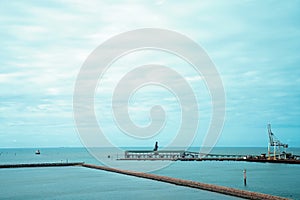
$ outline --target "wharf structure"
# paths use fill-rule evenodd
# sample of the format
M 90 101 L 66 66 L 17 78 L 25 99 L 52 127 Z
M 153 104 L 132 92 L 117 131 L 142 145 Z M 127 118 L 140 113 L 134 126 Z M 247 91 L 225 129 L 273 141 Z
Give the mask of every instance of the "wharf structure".
M 120 158 L 117 160 L 136 160 L 145 161 L 149 160 L 156 161 L 162 160 L 171 161 L 237 161 L 260 162 L 279 163 L 296 164 L 300 164 L 300 156 L 294 156 L 288 159 L 269 159 L 266 154 L 256 155 L 226 154 L 210 154 L 202 155 L 197 152 L 175 150 L 173 151 L 166 150 L 156 151 L 130 150 L 124 152 L 124 158 Z
M 200 153 L 196 152 L 181 150 L 162 150 L 158 151 L 138 150 L 129 150 L 124 152 L 124 159 L 127 160 L 185 160 L 183 159 L 197 160 L 205 158 L 207 159 L 220 158 L 241 159 L 247 158 L 247 155 L 227 155 L 211 154 L 201 155 Z
M 195 158 L 199 158 L 199 154 L 195 152 L 184 151 L 178 150 L 170 150 L 156 151 L 138 150 L 128 150 L 130 151 L 125 151 L 124 158 L 127 159 L 139 159 L 144 160 L 148 159 L 159 160 L 172 160 L 186 157 Z
M 260 155 L 244 155 L 236 154 L 232 155 L 228 154 L 200 154 L 199 152 L 195 152 L 183 150 L 158 150 L 158 142 L 156 142 L 153 150 L 127 150 L 124 154 L 124 158 L 120 158 L 116 160 L 163 160 L 178 161 L 176 160 L 185 161 L 204 161 L 208 160 L 213 161 L 239 161 L 260 162 L 283 163 L 296 164 L 300 164 L 300 155 L 292 155 L 291 153 L 287 153 L 288 144 L 282 143 L 274 134 L 271 130 L 271 126 L 269 123 L 267 127 L 268 131 L 269 140 L 268 147 L 268 154 L 263 153 Z

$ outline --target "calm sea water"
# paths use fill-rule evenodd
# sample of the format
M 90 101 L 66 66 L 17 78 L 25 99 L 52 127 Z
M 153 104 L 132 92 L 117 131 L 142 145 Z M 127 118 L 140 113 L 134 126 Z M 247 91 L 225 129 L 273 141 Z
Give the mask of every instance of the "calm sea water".
M 114 199 L 132 199 L 134 198 L 145 199 L 235 199 L 235 198 L 205 191 L 181 187 L 163 183 L 117 174 L 79 167 L 62 167 L 58 168 L 35 168 L 13 169 L 0 169 L 0 199 Z M 189 162 L 181 162 L 177 161 L 163 168 L 150 173 L 192 180 L 259 192 L 271 194 L 296 199 L 300 199 L 300 165 L 260 163 L 217 161 Z M 47 148 L 41 149 L 41 155 L 34 155 L 35 149 L 0 149 L 0 164 L 52 162 L 83 162 L 97 164 L 102 163 L 93 157 L 83 148 Z M 266 148 L 215 148 L 212 153 L 225 154 L 241 154 L 258 155 L 266 151 Z M 101 153 L 103 160 L 108 160 L 119 163 L 134 165 L 152 165 L 159 161 L 115 161 L 116 157 L 121 157 L 124 155 L 115 154 L 109 149 L 102 149 L 98 151 Z M 243 170 L 247 169 L 247 186 L 243 186 Z M 300 155 L 300 148 L 291 148 L 290 151 L 297 155 Z M 189 150 L 197 151 L 197 148 Z

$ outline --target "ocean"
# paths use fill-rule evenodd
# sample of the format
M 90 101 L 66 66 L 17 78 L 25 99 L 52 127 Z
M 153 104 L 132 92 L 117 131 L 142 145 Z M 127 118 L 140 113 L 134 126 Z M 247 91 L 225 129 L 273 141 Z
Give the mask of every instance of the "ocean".
M 9 148 L 5 149 L 0 149 L 0 164 L 32 163 L 49 162 L 83 162 L 93 164 L 101 165 L 103 161 L 110 164 L 115 164 L 120 167 L 129 166 L 136 166 L 138 171 L 138 166 L 144 166 L 155 165 L 161 163 L 168 163 L 163 167 L 158 169 L 150 173 L 230 187 L 259 192 L 295 199 L 300 199 L 300 165 L 269 163 L 235 162 L 233 161 L 205 161 L 199 162 L 195 161 L 187 162 L 179 161 L 175 162 L 159 161 L 116 161 L 116 158 L 122 157 L 123 155 L 107 148 L 99 149 L 99 153 L 101 158 L 101 162 L 90 155 L 85 148 L 40 148 L 41 154 L 35 155 L 35 149 L 26 148 L 22 149 L 16 149 Z M 78 167 L 60 167 L 52 168 L 26 168 L 0 169 L 0 199 L 122 199 L 131 199 L 135 198 L 142 199 L 237 199 L 237 198 L 220 194 L 189 188 L 182 187 L 164 183 L 97 170 Z M 259 155 L 266 152 L 266 148 L 224 148 L 218 147 L 213 149 L 212 153 L 221 154 L 232 154 Z M 243 171 L 245 168 L 247 172 L 247 186 L 244 186 L 243 179 Z M 296 155 L 300 155 L 300 148 L 290 148 L 289 152 L 293 152 Z M 199 148 L 193 148 L 192 151 L 197 151 Z

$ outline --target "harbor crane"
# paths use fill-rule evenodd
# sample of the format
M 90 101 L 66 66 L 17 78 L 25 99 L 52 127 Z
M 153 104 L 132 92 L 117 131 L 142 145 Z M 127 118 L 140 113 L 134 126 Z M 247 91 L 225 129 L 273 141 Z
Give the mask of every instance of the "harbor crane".
M 268 157 L 269 161 L 271 159 L 275 160 L 278 159 L 286 159 L 287 157 L 286 149 L 288 148 L 288 144 L 285 144 L 281 142 L 280 141 L 274 134 L 271 129 L 271 124 L 268 124 L 268 134 L 269 138 L 268 151 Z M 271 147 L 273 147 L 273 151 L 272 152 Z

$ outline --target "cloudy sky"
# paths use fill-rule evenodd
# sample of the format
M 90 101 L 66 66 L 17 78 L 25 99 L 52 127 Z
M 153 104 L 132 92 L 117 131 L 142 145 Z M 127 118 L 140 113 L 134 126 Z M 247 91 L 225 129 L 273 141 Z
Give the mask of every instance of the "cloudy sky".
M 250 0 L 210 1 L 117 1 L 73 1 L 69 0 L 29 1 L 0 1 L 0 147 L 23 147 L 82 146 L 73 117 L 73 95 L 76 78 L 84 62 L 94 49 L 109 38 L 124 32 L 141 28 L 156 28 L 172 30 L 187 36 L 199 44 L 206 52 L 214 63 L 222 79 L 226 97 L 226 115 L 223 130 L 216 146 L 266 146 L 268 141 L 266 125 L 271 122 L 274 132 L 281 141 L 295 147 L 300 147 L 300 18 L 300 1 L 254 1 Z M 167 114 L 164 130 L 147 139 L 133 138 L 119 130 L 111 111 L 111 97 L 118 82 L 134 66 L 157 63 L 171 67 L 183 76 L 195 91 L 200 116 L 197 134 L 194 139 L 193 146 L 200 146 L 211 121 L 211 100 L 203 79 L 193 75 L 190 65 L 174 55 L 157 51 L 140 51 L 122 57 L 111 66 L 103 78 L 103 83 L 99 84 L 95 96 L 95 113 L 100 126 L 114 145 L 121 146 L 140 146 L 151 145 L 157 139 L 162 145 L 167 145 L 175 136 L 180 123 L 180 106 L 174 94 L 158 86 L 143 87 L 129 99 L 129 114 L 133 122 L 141 126 L 149 125 L 149 110 L 153 105 L 162 104 Z M 147 76 L 144 72 L 139 78 Z

